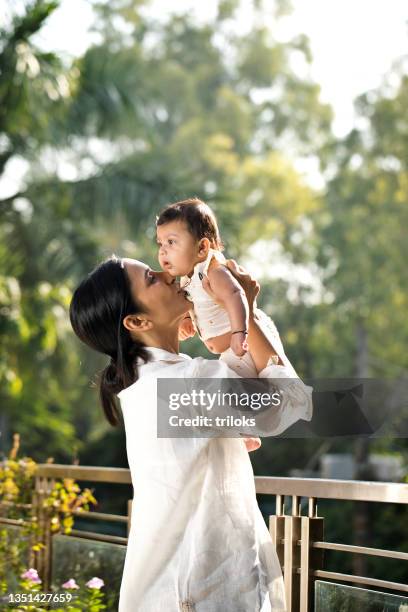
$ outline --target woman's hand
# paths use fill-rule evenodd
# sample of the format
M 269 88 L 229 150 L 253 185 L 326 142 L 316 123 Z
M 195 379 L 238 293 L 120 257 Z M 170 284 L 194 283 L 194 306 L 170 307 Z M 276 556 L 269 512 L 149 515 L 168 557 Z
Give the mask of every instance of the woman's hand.
M 245 292 L 249 307 L 250 313 L 252 313 L 253 309 L 256 308 L 256 298 L 260 290 L 260 286 L 258 282 L 254 279 L 251 276 L 243 267 L 237 264 L 235 260 L 229 259 L 226 263 L 229 270 L 239 283 Z
M 250 315 L 256 307 L 256 298 L 259 293 L 260 287 L 259 283 L 254 279 L 250 275 L 243 267 L 237 264 L 235 260 L 230 259 L 225 262 L 230 272 L 239 283 L 245 292 L 248 303 Z M 222 306 L 212 291 L 208 278 L 205 275 L 202 281 L 202 286 L 212 299 Z

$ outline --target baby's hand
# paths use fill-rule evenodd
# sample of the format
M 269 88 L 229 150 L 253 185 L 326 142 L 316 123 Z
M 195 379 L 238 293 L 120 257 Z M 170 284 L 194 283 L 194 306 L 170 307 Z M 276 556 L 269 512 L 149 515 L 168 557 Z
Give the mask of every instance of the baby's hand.
M 233 351 L 238 357 L 242 357 L 248 350 L 247 335 L 243 332 L 236 333 L 232 333 L 231 336 L 230 347 Z
M 185 317 L 187 318 L 183 319 L 179 327 L 179 340 L 182 341 L 194 336 L 196 332 L 192 319 L 189 317 Z
M 256 450 L 261 447 L 261 439 L 258 437 L 245 437 L 244 440 L 248 452 L 250 452 Z

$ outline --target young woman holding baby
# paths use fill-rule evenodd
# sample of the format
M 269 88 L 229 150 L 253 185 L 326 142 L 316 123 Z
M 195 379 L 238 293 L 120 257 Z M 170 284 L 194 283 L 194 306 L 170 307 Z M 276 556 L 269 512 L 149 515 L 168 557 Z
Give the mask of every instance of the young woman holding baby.
M 176 612 L 189 610 L 199 612 L 268 612 L 285 610 L 284 586 L 278 558 L 256 500 L 253 472 L 248 452 L 259 445 L 254 437 L 226 437 L 227 430 L 214 431 L 214 437 L 157 438 L 157 379 L 232 378 L 248 377 L 279 378 L 285 387 L 284 402 L 264 419 L 260 436 L 278 435 L 299 419 L 310 420 L 312 415 L 311 389 L 302 383 L 286 356 L 275 325 L 255 304 L 260 285 L 234 262 L 225 260 L 215 218 L 208 206 L 197 199 L 171 204 L 157 219 L 158 258 L 163 270 L 157 273 L 140 261 L 112 257 L 93 270 L 74 292 L 70 308 L 71 323 L 77 336 L 90 347 L 110 357 L 110 362 L 102 374 L 100 382 L 100 398 L 106 416 L 111 425 L 117 425 L 122 414 L 126 433 L 126 448 L 134 491 L 130 532 L 120 594 L 119 612 Z M 219 359 L 191 358 L 179 352 L 179 340 L 193 335 L 197 331 L 211 352 L 221 355 Z

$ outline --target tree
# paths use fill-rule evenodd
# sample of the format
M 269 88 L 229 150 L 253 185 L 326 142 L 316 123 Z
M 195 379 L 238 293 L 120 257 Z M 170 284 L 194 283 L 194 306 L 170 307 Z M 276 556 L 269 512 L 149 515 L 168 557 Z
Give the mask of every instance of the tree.
M 398 379 L 404 376 L 408 364 L 405 347 L 408 336 L 408 327 L 405 314 L 407 302 L 405 261 L 408 255 L 405 228 L 408 222 L 407 193 L 404 189 L 408 183 L 407 162 L 407 140 L 408 126 L 404 110 L 408 97 L 408 79 L 402 70 L 391 74 L 398 77 L 399 83 L 398 89 L 389 93 L 387 85 L 379 90 L 365 94 L 356 101 L 362 127 L 354 130 L 345 138 L 334 145 L 332 163 L 335 168 L 334 176 L 328 183 L 326 202 L 326 213 L 321 220 L 322 247 L 320 253 L 320 264 L 326 271 L 326 285 L 335 295 L 334 306 L 342 320 L 343 334 L 355 348 L 343 366 L 347 375 L 360 377 L 395 378 L 394 388 L 398 386 Z M 368 466 L 369 451 L 379 442 L 362 438 L 355 441 L 356 479 L 369 479 L 371 475 Z M 368 511 L 360 504 L 354 514 L 355 533 L 359 544 L 365 544 L 368 534 Z M 365 571 L 365 561 L 357 560 L 354 570 L 362 576 Z M 389 440 L 390 451 L 406 445 L 405 441 Z
M 9 277 L 18 282 L 22 305 L 16 320 L 30 329 L 25 338 L 12 327 L 5 328 L 4 369 L 18 381 L 6 392 L 5 403 L 13 427 L 22 428 L 22 406 L 28 432 L 30 422 L 49 423 L 44 416 L 54 409 L 62 421 L 71 424 L 65 434 L 73 440 L 75 429 L 84 440 L 89 430 L 99 431 L 99 418 L 83 408 L 84 397 L 91 404 L 86 382 L 103 361 L 81 350 L 68 334 L 66 316 L 68 291 L 99 259 L 113 251 L 155 262 L 154 220 L 156 212 L 167 202 L 189 195 L 200 195 L 215 208 L 229 255 L 241 256 L 253 240 L 275 238 L 301 262 L 307 252 L 292 239 L 306 218 L 321 204 L 285 155 L 285 138 L 292 143 L 292 151 L 314 152 L 326 140 L 332 112 L 318 101 L 318 87 L 292 72 L 290 56 L 297 53 L 310 62 L 310 54 L 305 38 L 283 45 L 275 42 L 262 25 L 262 5 L 255 8 L 255 29 L 251 37 L 237 37 L 229 19 L 235 4 L 220 4 L 220 21 L 197 25 L 189 15 L 173 16 L 158 24 L 139 10 L 143 4 L 120 0 L 100 4 L 97 24 L 101 38 L 70 66 L 62 66 L 52 54 L 46 54 L 56 87 L 49 89 L 49 73 L 40 69 L 35 80 L 36 110 L 43 119 L 36 141 L 22 142 L 20 151 L 30 163 L 30 171 L 20 192 L 0 204 L 4 212 L 0 230 L 6 241 L 2 257 L 9 262 Z M 69 160 L 73 178 L 63 180 L 57 163 L 50 164 L 50 158 Z M 26 20 L 42 6 L 42 15 L 51 11 L 51 3 L 39 2 L 27 5 Z M 36 447 L 45 434 L 40 430 L 38 438 L 29 438 Z M 26 35 L 33 56 L 41 54 Z M 28 107 L 21 107 L 19 122 L 29 111 Z M 285 4 L 277 1 L 277 20 Z M 35 86 L 26 73 L 26 88 Z M 17 303 L 14 294 L 10 299 L 10 308 Z M 254 63 L 260 65 L 258 72 L 251 69 Z M 59 322 L 53 313 L 61 312 Z
M 71 416 L 71 405 L 80 395 L 72 383 L 76 365 L 72 361 L 73 353 L 66 353 L 64 346 L 67 334 L 66 310 L 70 295 L 67 284 L 67 250 L 71 249 L 68 259 L 75 260 L 77 253 L 72 253 L 72 247 L 81 243 L 80 237 L 66 219 L 64 228 L 63 206 L 55 210 L 55 201 L 50 205 L 49 194 L 41 192 L 42 206 L 34 210 L 26 189 L 22 187 L 19 192 L 0 201 L 0 260 L 1 264 L 0 287 L 1 304 L 0 317 L 1 348 L 0 353 L 1 417 L 2 443 L 7 444 L 14 430 L 19 432 L 28 450 L 44 448 L 45 439 L 48 452 L 71 458 L 69 447 L 75 443 L 76 438 Z M 54 54 L 41 52 L 32 42 L 32 38 L 41 28 L 48 17 L 58 6 L 58 2 L 38 0 L 27 4 L 24 15 L 17 15 L 0 33 L 0 130 L 2 145 L 0 160 L 0 174 L 5 171 L 7 163 L 17 155 L 31 161 L 41 148 L 56 137 L 63 112 L 67 81 L 62 65 Z M 92 243 L 86 239 L 88 253 Z

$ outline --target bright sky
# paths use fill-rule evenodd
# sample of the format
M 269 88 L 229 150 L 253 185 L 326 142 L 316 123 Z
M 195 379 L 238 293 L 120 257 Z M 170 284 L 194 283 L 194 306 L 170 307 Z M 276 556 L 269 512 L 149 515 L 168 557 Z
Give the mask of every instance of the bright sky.
M 293 0 L 294 14 L 285 18 L 277 35 L 283 39 L 299 33 L 305 33 L 310 38 L 313 57 L 312 76 L 322 87 L 321 99 L 330 102 L 335 110 L 334 131 L 339 136 L 348 132 L 353 125 L 353 100 L 358 94 L 378 86 L 394 60 L 408 52 L 408 1 L 404 0 Z M 83 52 L 92 38 L 89 29 L 93 22 L 92 0 L 62 0 L 61 6 L 50 19 L 40 39 L 46 47 L 76 55 Z M 204 20 L 214 16 L 217 0 L 200 1 L 194 0 L 172 0 L 172 13 L 187 10 Z M 152 0 L 149 13 L 164 19 L 169 13 L 169 0 Z M 248 15 L 252 0 L 243 0 L 241 13 L 236 28 L 244 32 L 250 22 Z

